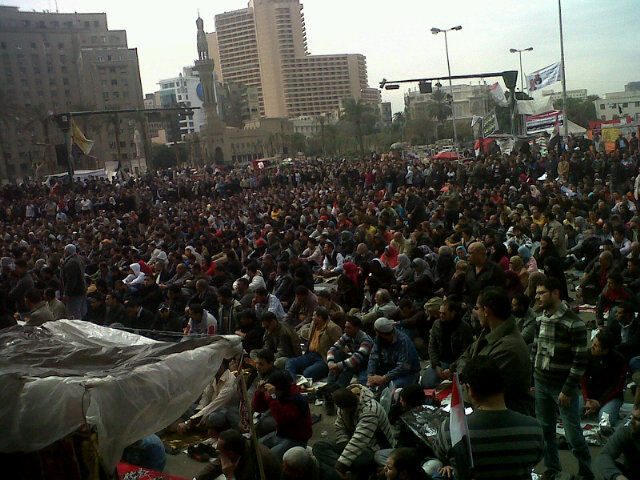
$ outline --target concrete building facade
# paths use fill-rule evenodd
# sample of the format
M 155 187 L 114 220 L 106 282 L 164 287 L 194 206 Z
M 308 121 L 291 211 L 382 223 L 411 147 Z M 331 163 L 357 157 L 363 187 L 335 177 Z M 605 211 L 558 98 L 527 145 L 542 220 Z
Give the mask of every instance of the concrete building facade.
M 339 108 L 339 103 L 344 97 L 365 98 L 369 101 L 379 103 L 379 91 L 368 87 L 366 60 L 361 54 L 310 55 L 307 48 L 306 30 L 302 6 L 298 0 L 250 0 L 247 8 L 216 15 L 215 20 L 216 31 L 206 35 L 212 57 L 216 65 L 215 70 L 222 83 L 237 82 L 256 88 L 258 94 L 260 115 L 268 117 L 294 117 L 324 113 Z
M 70 13 L 24 12 L 17 7 L 0 6 L 0 109 L 11 112 L 0 128 L 4 134 L 0 140 L 0 177 L 4 180 L 63 170 L 55 164 L 55 144 L 62 143 L 62 135 L 52 121 L 52 114 L 83 110 L 105 110 L 143 107 L 143 98 L 139 70 L 137 49 L 128 47 L 126 30 L 108 30 L 106 13 Z M 79 167 L 101 167 L 106 162 L 118 161 L 129 162 L 140 153 L 134 138 L 135 131 L 143 128 L 142 123 L 125 117 L 78 117 L 77 123 L 86 136 L 95 142 L 90 156 L 77 159 Z
M 629 89 L 623 92 L 604 93 L 603 97 L 594 101 L 597 117 L 601 120 L 611 120 L 615 118 L 620 118 L 628 116 L 635 120 L 640 120 L 640 90 Z
M 205 114 L 203 109 L 202 88 L 198 73 L 189 68 L 185 68 L 181 74 L 177 77 L 160 80 L 158 83 L 161 89 L 156 93 L 163 97 L 172 97 L 171 100 L 165 98 L 165 103 L 170 104 L 182 104 L 188 107 L 198 107 L 194 110 L 192 115 L 178 121 L 180 139 L 184 140 L 186 136 L 200 131 L 200 129 L 205 122 Z
M 456 119 L 470 119 L 474 116 L 486 116 L 490 111 L 489 91 L 487 85 L 480 85 L 460 84 L 458 85 L 453 85 L 453 106 Z M 406 114 L 408 119 L 420 119 L 429 117 L 429 105 L 432 101 L 432 94 L 425 94 L 421 93 L 417 90 L 409 90 L 404 97 Z M 441 88 L 444 93 L 450 95 L 450 90 L 448 86 L 442 86 Z
M 572 90 L 567 90 L 567 98 L 586 99 L 588 95 L 587 89 L 576 89 Z M 551 97 L 551 101 L 562 100 L 562 92 L 547 91 L 543 91 L 541 95 Z

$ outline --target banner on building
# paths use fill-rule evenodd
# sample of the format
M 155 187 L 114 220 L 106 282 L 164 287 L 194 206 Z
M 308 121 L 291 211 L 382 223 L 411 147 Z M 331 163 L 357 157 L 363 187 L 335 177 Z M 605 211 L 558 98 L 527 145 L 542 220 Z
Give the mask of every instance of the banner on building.
M 497 81 L 496 83 L 490 86 L 489 89 L 491 96 L 496 103 L 501 107 L 506 107 L 509 105 L 504 93 L 501 87 Z
M 526 77 L 528 88 L 530 93 L 537 90 L 544 88 L 562 79 L 561 66 L 561 62 L 557 62 L 527 75 Z
M 602 129 L 602 139 L 605 143 L 608 142 L 615 142 L 618 138 L 620 134 L 620 129 L 616 128 L 605 128 L 607 129 Z
M 526 116 L 525 125 L 526 123 L 526 134 L 529 135 L 546 132 L 551 133 L 556 127 L 559 128 L 563 126 L 564 120 L 563 112 L 559 110 L 552 110 L 552 111 L 539 115 Z

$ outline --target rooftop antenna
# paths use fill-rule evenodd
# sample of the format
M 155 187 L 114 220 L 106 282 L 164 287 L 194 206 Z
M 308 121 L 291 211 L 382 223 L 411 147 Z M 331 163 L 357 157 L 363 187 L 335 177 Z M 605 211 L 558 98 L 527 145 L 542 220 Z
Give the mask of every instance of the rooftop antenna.
M 58 5 L 58 1 L 56 0 L 55 1 L 56 13 L 59 13 Z

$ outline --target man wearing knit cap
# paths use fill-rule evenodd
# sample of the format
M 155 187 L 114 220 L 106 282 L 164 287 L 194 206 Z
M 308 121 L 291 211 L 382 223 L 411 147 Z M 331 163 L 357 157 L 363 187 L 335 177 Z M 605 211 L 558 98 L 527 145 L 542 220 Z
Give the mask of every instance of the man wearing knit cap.
M 64 247 L 64 259 L 62 269 L 62 294 L 64 302 L 67 304 L 67 311 L 70 318 L 82 320 L 87 311 L 86 293 L 87 288 L 84 276 L 85 274 L 85 265 L 83 260 L 78 256 L 75 245 L 69 244 Z
M 406 334 L 395 328 L 395 322 L 385 317 L 381 317 L 375 321 L 374 326 L 376 337 L 370 356 L 368 364 L 368 378 L 367 385 L 374 387 L 383 387 L 393 380 L 395 387 L 403 387 L 415 383 L 420 367 L 419 358 L 412 341 Z

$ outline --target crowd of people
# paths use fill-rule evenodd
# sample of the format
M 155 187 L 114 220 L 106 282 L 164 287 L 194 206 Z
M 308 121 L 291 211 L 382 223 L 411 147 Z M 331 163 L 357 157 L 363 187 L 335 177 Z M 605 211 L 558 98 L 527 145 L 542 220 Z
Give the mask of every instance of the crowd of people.
M 640 213 L 637 199 L 640 156 L 636 136 L 607 153 L 597 135 L 593 141 L 573 138 L 542 153 L 527 144 L 508 154 L 495 153 L 457 161 L 371 156 L 365 159 L 310 159 L 259 171 L 244 166 L 228 170 L 162 171 L 136 178 L 49 185 L 31 182 L 4 186 L 0 192 L 0 283 L 0 327 L 38 326 L 67 317 L 134 331 L 159 340 L 178 341 L 185 336 L 241 335 L 248 365 L 255 369 L 250 388 L 253 409 L 262 414 L 256 427 L 267 478 L 373 478 L 376 464 L 385 463 L 386 479 L 463 478 L 450 445 L 449 425 L 443 425 L 435 451 L 425 452 L 399 434 L 397 417 L 381 406 L 379 397 L 391 389 L 401 389 L 397 408 L 407 410 L 426 402 L 425 394 L 458 375 L 475 410 L 468 418 L 476 478 L 530 478 L 532 468 L 544 458 L 544 480 L 561 474 L 556 427 L 559 416 L 582 479 L 591 479 L 596 471 L 605 479 L 639 478 L 640 404 L 635 404 L 629 424 L 618 421 L 628 378 L 640 370 L 640 305 L 636 292 L 640 279 Z M 199 400 L 179 421 L 178 430 L 204 429 L 217 435 L 220 458 L 200 479 L 224 472 L 239 480 L 257 478 L 256 447 L 239 434 L 238 391 L 233 359 L 226 359 Z M 336 414 L 334 442 L 318 442 L 306 449 L 314 431 L 309 403 L 297 384 L 300 377 L 327 383 L 319 392 L 329 415 Z M 617 430 L 593 464 L 580 424 L 582 416 Z M 373 454 L 381 449 L 393 449 L 383 462 Z M 584 305 L 593 305 L 593 320 L 585 320 Z M 428 474 L 421 467 L 431 457 Z

